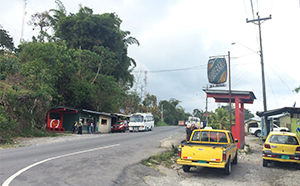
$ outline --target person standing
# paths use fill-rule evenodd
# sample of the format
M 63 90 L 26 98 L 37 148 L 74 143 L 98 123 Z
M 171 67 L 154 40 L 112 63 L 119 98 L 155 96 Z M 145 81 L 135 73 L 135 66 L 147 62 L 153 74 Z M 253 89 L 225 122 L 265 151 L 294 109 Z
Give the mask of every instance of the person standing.
M 77 121 L 75 121 L 72 125 L 72 133 L 74 134 L 77 128 Z
M 77 125 L 78 129 L 78 134 L 82 134 L 82 123 L 80 121 Z
M 93 132 L 93 123 L 91 122 L 89 126 L 89 130 L 92 135 Z
M 187 143 L 190 139 L 190 137 L 193 131 L 196 127 L 195 124 L 191 124 L 191 126 L 186 128 L 186 141 Z

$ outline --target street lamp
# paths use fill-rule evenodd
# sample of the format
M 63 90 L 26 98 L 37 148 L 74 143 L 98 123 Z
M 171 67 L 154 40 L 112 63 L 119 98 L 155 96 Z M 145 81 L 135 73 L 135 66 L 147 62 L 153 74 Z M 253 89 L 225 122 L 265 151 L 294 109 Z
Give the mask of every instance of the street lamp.
M 259 54 L 260 51 L 255 51 L 241 43 L 237 42 L 232 42 L 231 45 L 239 44 L 250 50 L 255 53 Z

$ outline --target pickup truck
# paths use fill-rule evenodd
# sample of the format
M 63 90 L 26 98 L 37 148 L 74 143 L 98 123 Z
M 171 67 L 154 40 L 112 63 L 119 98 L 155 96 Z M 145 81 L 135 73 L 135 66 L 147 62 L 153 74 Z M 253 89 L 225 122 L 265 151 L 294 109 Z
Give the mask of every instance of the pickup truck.
M 189 172 L 191 167 L 202 167 L 219 168 L 224 169 L 224 174 L 229 175 L 231 172 L 231 164 L 237 164 L 238 161 L 237 156 L 238 156 L 237 147 L 238 139 L 234 140 L 231 132 L 227 130 L 203 129 L 194 129 L 191 136 L 187 143 L 182 143 L 179 145 L 178 154 L 177 164 L 182 165 L 183 171 L 185 172 Z
M 261 137 L 261 127 L 252 127 L 250 128 L 249 129 L 249 133 L 256 136 L 257 137 Z M 273 131 L 282 132 L 288 132 L 289 130 L 288 128 L 284 127 L 280 127 L 275 124 L 273 124 Z

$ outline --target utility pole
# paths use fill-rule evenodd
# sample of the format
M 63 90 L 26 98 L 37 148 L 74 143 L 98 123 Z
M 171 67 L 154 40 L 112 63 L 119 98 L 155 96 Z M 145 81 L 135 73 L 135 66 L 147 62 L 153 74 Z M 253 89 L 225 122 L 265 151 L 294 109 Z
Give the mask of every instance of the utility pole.
M 163 103 L 161 106 L 161 125 L 163 122 Z
M 231 71 L 230 62 L 230 51 L 228 51 L 228 60 L 229 70 L 228 75 L 229 73 L 229 113 L 230 117 L 229 115 L 230 120 L 229 118 L 230 122 L 230 130 L 232 133 L 232 116 L 231 101 L 231 73 L 230 69 Z
M 262 80 L 263 98 L 263 102 L 264 112 L 268 111 L 267 110 L 266 96 L 265 81 L 264 70 L 263 53 L 262 45 L 261 28 L 261 21 L 265 21 L 266 20 L 271 19 L 271 15 L 267 18 L 260 18 L 260 17 L 257 11 L 257 15 L 258 19 L 250 20 L 246 19 L 246 21 L 247 23 L 252 22 L 257 25 L 259 26 L 259 30 L 260 46 L 260 52 L 261 62 Z M 264 123 L 266 127 L 266 137 L 269 134 L 270 130 L 270 124 L 271 123 L 267 122 L 267 118 L 268 117 L 264 116 Z M 256 23 L 257 22 L 259 23 Z
M 206 105 L 205 110 L 206 108 L 205 114 L 206 112 L 206 122 L 205 126 L 208 126 L 208 111 L 207 113 L 208 105 L 208 98 L 206 95 Z M 206 90 L 208 90 L 208 84 L 206 87 Z

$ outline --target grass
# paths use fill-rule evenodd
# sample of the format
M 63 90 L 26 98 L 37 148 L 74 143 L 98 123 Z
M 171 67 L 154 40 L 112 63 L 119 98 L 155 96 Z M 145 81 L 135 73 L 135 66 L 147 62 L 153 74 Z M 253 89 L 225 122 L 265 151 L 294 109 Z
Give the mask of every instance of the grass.
M 15 142 L 18 137 L 26 138 L 43 137 L 56 137 L 61 136 L 68 135 L 68 133 L 57 133 L 48 131 L 44 129 L 24 129 L 19 136 L 12 137 L 8 138 L 5 138 L 1 144 L 0 142 L 0 148 L 4 149 L 8 148 L 12 148 L 23 147 L 22 145 L 17 145 L 19 144 Z
M 175 147 L 173 144 L 172 147 L 169 151 L 164 153 L 151 156 L 148 160 L 144 160 L 142 163 L 142 164 L 156 169 L 157 165 L 162 165 L 168 168 L 170 168 L 175 162 L 176 156 L 177 158 L 178 151 L 178 147 Z

